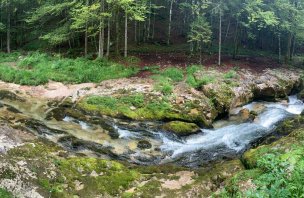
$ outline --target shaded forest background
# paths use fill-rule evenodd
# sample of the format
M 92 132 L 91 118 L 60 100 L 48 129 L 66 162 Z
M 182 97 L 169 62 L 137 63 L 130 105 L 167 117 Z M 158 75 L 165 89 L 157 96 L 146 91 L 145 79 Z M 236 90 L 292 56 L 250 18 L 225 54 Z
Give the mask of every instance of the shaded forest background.
M 231 55 L 235 58 L 242 50 L 264 51 L 276 56 L 279 61 L 288 61 L 303 51 L 304 29 L 304 1 L 300 0 L 233 0 L 229 1 L 219 0 L 72 0 L 49 0 L 45 1 L 35 0 L 1 0 L 0 13 L 1 11 L 0 26 L 1 50 L 9 53 L 13 50 L 46 50 L 64 53 L 70 56 L 85 56 L 96 57 L 128 55 L 128 49 L 132 52 L 160 52 L 163 45 L 173 51 L 182 51 L 191 54 L 211 54 L 215 53 L 219 55 L 218 63 L 220 64 L 222 53 Z

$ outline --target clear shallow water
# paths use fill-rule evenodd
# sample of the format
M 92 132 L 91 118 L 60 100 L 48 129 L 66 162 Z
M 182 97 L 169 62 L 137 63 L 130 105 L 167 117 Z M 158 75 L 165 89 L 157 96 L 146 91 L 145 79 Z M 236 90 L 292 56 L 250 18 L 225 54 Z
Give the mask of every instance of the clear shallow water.
M 85 122 L 77 120 L 71 117 L 66 117 L 61 121 L 52 120 L 47 122 L 44 118 L 45 106 L 38 103 L 36 106 L 32 103 L 27 105 L 23 104 L 10 103 L 10 105 L 20 110 L 23 114 L 41 121 L 50 128 L 61 130 L 81 140 L 91 142 L 109 150 L 120 159 L 142 164 L 155 164 L 173 162 L 188 166 L 195 166 L 212 160 L 231 157 L 243 152 L 253 143 L 259 139 L 268 135 L 273 131 L 278 123 L 286 118 L 301 114 L 304 109 L 304 105 L 302 101 L 298 100 L 296 96 L 289 96 L 289 102 L 268 103 L 270 102 L 254 102 L 242 107 L 258 112 L 258 115 L 253 122 L 248 122 L 237 124 L 232 121 L 227 120 L 225 126 L 215 129 L 201 129 L 201 133 L 183 138 L 179 138 L 173 134 L 164 132 L 159 130 L 161 123 L 138 123 L 134 122 L 122 124 L 122 121 L 112 120 L 105 120 L 113 129 L 112 134 L 100 125 L 89 124 Z M 136 146 L 140 140 L 145 140 L 151 143 L 151 149 L 140 149 Z M 64 135 L 60 134 L 48 135 L 43 136 L 55 142 Z M 84 147 L 83 152 L 89 149 Z

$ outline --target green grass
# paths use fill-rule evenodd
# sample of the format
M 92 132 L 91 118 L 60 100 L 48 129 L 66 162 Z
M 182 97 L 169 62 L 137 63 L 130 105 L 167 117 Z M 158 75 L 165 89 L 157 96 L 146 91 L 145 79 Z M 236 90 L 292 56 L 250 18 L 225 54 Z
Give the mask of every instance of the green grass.
M 130 66 L 128 67 L 118 64 L 102 59 L 90 60 L 83 58 L 71 59 L 51 56 L 38 52 L 34 52 L 17 62 L 17 69 L 5 64 L 0 64 L 0 79 L 7 82 L 11 82 L 24 85 L 38 85 L 47 83 L 49 80 L 66 83 L 81 83 L 92 82 L 97 83 L 105 80 L 129 77 L 137 73 L 138 69 L 135 67 Z
M 172 94 L 174 88 L 173 83 L 171 78 L 170 80 L 170 78 L 159 75 L 156 75 L 151 78 L 153 78 L 155 82 L 154 87 L 155 90 L 160 92 L 164 94 L 164 95 L 168 95 Z
M 194 76 L 195 73 L 199 71 L 203 70 L 205 69 L 201 66 L 197 65 L 192 65 L 187 68 L 187 76 L 186 83 L 190 86 L 197 89 L 204 85 L 211 83 L 215 81 L 215 77 L 211 75 L 205 75 L 200 78 L 199 79 Z
M 224 74 L 224 78 L 227 79 L 232 79 L 237 77 L 237 72 L 235 70 L 232 70 L 228 71 L 228 72 Z
M 11 62 L 16 62 L 18 58 L 21 54 L 18 52 L 14 52 L 10 54 L 4 53 L 0 53 L 0 63 Z
M 5 189 L 1 188 L 0 189 L 0 197 L 3 198 L 13 198 L 13 195 Z
M 179 82 L 183 80 L 184 78 L 184 74 L 183 70 L 178 68 L 173 67 L 169 67 L 171 68 L 168 68 L 161 72 L 161 75 L 165 77 L 169 78 L 173 81 L 175 82 Z

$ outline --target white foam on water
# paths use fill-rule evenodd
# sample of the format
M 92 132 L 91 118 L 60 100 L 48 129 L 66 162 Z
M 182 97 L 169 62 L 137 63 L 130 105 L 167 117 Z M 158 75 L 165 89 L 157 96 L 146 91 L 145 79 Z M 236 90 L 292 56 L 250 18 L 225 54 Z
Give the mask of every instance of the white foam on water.
M 215 130 L 205 130 L 202 133 L 190 136 L 183 141 L 179 142 L 173 141 L 167 138 L 163 139 L 164 144 L 160 147 L 164 151 L 172 151 L 172 158 L 178 157 L 184 153 L 206 149 L 210 149 L 215 148 L 219 146 L 224 146 L 234 150 L 239 151 L 245 148 L 250 142 L 254 137 L 260 137 L 268 131 L 263 127 L 257 124 L 244 123 L 239 125 L 232 125 Z
M 237 152 L 241 151 L 247 147 L 250 143 L 270 133 L 275 125 L 276 124 L 286 118 L 292 115 L 299 115 L 304 109 L 304 104 L 302 101 L 298 100 L 296 96 L 289 96 L 289 104 L 266 103 L 266 109 L 256 118 L 256 122 L 252 123 L 245 123 L 236 125 L 232 125 L 217 129 L 213 130 L 208 130 L 204 129 L 202 133 L 190 136 L 180 141 L 177 141 L 160 134 L 163 142 L 161 149 L 166 152 L 171 152 L 171 158 L 175 158 L 180 156 L 186 153 L 198 151 L 204 149 L 208 150 L 209 149 L 220 147 L 225 147 L 228 149 L 232 149 Z M 244 106 L 244 107 L 252 111 L 254 105 L 258 104 L 258 102 L 254 102 Z
M 116 131 L 117 129 L 118 135 L 119 133 L 119 138 L 122 139 L 128 139 L 137 137 L 137 135 L 133 133 L 128 130 L 119 128 L 117 125 L 115 125 L 113 126 Z
M 68 122 L 73 122 L 79 124 L 82 129 L 85 130 L 89 130 L 91 128 L 89 124 L 83 121 L 77 120 L 71 117 L 67 116 L 65 116 L 63 120 L 63 121 Z M 76 121 L 78 122 L 75 122 Z

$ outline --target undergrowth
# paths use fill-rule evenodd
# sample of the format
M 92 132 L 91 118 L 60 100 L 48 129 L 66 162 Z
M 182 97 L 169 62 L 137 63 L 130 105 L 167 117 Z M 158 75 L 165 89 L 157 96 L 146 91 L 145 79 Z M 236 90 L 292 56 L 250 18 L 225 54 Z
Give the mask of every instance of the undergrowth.
M 80 83 L 93 82 L 97 83 L 105 80 L 129 77 L 137 73 L 138 69 L 132 66 L 128 67 L 102 59 L 90 60 L 83 58 L 72 59 L 50 56 L 44 53 L 34 52 L 17 62 L 17 66 L 16 68 L 4 63 L 0 65 L 0 79 L 7 82 L 11 82 L 24 85 L 38 85 L 47 83 L 49 80 L 67 83 Z

